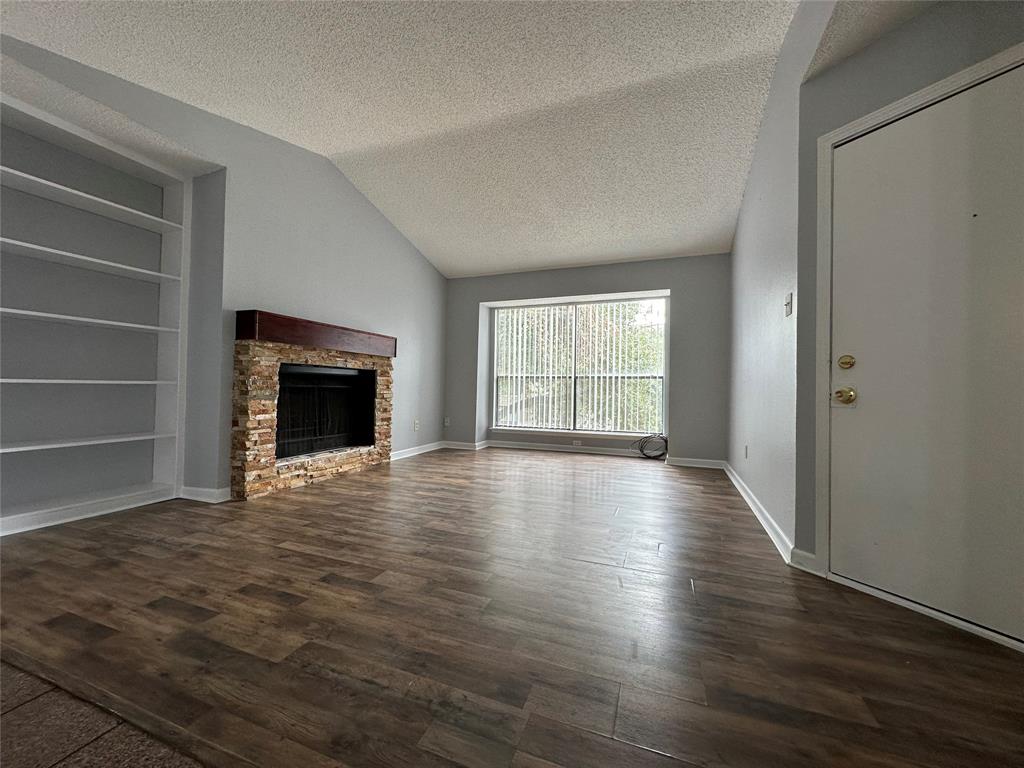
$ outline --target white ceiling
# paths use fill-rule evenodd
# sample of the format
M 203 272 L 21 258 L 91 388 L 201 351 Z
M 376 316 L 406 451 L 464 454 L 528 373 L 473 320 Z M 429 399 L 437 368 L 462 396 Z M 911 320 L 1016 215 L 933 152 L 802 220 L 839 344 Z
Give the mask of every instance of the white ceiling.
M 208 173 L 219 167 L 208 162 L 156 132 L 130 120 L 121 113 L 90 99 L 35 71 L 6 55 L 0 57 L 0 88 L 6 97 L 12 97 L 52 115 L 56 115 L 69 122 L 167 168 L 186 178 Z
M 3 2 L 4 32 L 325 155 L 331 159 L 445 275 L 456 276 L 729 250 L 758 128 L 776 58 L 796 4 L 788 2 L 554 3 L 161 2 Z
M 840 0 L 836 4 L 829 22 L 806 74 L 806 79 L 810 79 L 861 50 L 888 32 L 896 28 L 934 4 L 935 0 Z

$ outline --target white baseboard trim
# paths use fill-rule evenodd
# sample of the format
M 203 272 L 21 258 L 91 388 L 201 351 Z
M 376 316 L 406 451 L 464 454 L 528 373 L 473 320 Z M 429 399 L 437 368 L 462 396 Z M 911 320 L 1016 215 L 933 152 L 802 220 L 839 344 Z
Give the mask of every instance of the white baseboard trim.
M 712 468 L 725 470 L 727 466 L 727 462 L 720 460 L 697 459 L 681 457 L 674 457 L 670 456 L 665 459 L 666 465 L 695 468 Z
M 921 604 L 847 578 L 834 573 L 828 573 L 827 579 L 894 604 L 904 607 L 960 629 L 1020 652 L 1024 652 L 1024 642 L 1016 639 L 971 623 Z
M 476 443 L 445 441 L 440 447 L 461 450 L 481 450 L 489 447 L 545 451 L 567 452 L 591 454 L 622 456 L 642 458 L 635 449 L 595 446 L 576 446 L 560 444 L 536 443 L 523 441 L 495 440 L 491 439 Z M 688 467 L 725 469 L 727 465 L 726 461 L 670 457 L 664 460 L 669 465 Z
M 827 574 L 825 567 L 814 554 L 801 549 L 794 546 L 791 553 L 790 565 L 811 574 L 822 578 L 826 578 Z
M 182 487 L 180 497 L 185 499 L 214 504 L 229 501 L 231 497 L 230 487 L 220 488 Z
M 726 464 L 725 471 L 734 485 L 751 509 L 786 563 L 793 567 L 818 577 L 827 579 L 886 601 L 917 612 L 1017 651 L 1024 652 L 1024 642 L 974 624 L 915 602 L 827 571 L 821 561 L 813 554 L 795 547 L 749 488 L 730 465 Z
M 392 451 L 390 457 L 391 462 L 438 450 L 446 447 L 444 441 L 439 441 L 420 445 L 398 451 Z
M 753 512 L 786 563 L 791 565 L 793 545 L 786 534 L 774 520 L 752 491 L 730 465 L 727 462 L 724 468 L 727 475 Z
M 444 448 L 459 450 L 481 450 L 489 446 L 489 441 L 484 441 L 475 443 L 471 442 L 443 441 L 442 446 Z
M 0 536 L 4 536 L 107 514 L 174 498 L 174 494 L 170 485 L 154 488 L 127 489 L 110 497 L 66 503 L 58 506 L 11 515 L 0 519 Z
M 625 448 L 620 448 L 593 446 L 575 446 L 559 444 L 549 444 L 514 441 L 503 441 L 487 440 L 484 447 L 489 447 L 547 451 L 581 453 L 635 457 L 640 458 L 639 454 L 633 450 Z

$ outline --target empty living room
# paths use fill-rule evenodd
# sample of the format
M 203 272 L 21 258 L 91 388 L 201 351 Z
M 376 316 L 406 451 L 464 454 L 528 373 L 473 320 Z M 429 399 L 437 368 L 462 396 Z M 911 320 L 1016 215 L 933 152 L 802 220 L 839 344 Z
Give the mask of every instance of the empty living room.
M 1024 0 L 379 0 L 0 0 L 0 765 L 24 768 L 1024 768 Z

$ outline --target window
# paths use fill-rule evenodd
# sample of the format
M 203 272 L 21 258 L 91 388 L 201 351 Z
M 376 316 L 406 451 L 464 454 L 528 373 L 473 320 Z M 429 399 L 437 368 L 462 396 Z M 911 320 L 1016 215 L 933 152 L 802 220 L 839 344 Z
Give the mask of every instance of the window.
M 666 299 L 665 298 L 554 305 L 502 307 L 495 310 L 495 378 L 494 427 L 644 433 L 663 432 Z

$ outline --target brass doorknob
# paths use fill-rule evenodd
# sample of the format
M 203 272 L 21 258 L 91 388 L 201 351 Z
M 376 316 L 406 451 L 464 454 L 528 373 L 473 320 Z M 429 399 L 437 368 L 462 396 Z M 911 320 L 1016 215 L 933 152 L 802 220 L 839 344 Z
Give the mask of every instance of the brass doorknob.
M 834 392 L 834 397 L 837 402 L 844 404 L 852 404 L 857 398 L 857 391 L 851 387 L 841 387 Z

